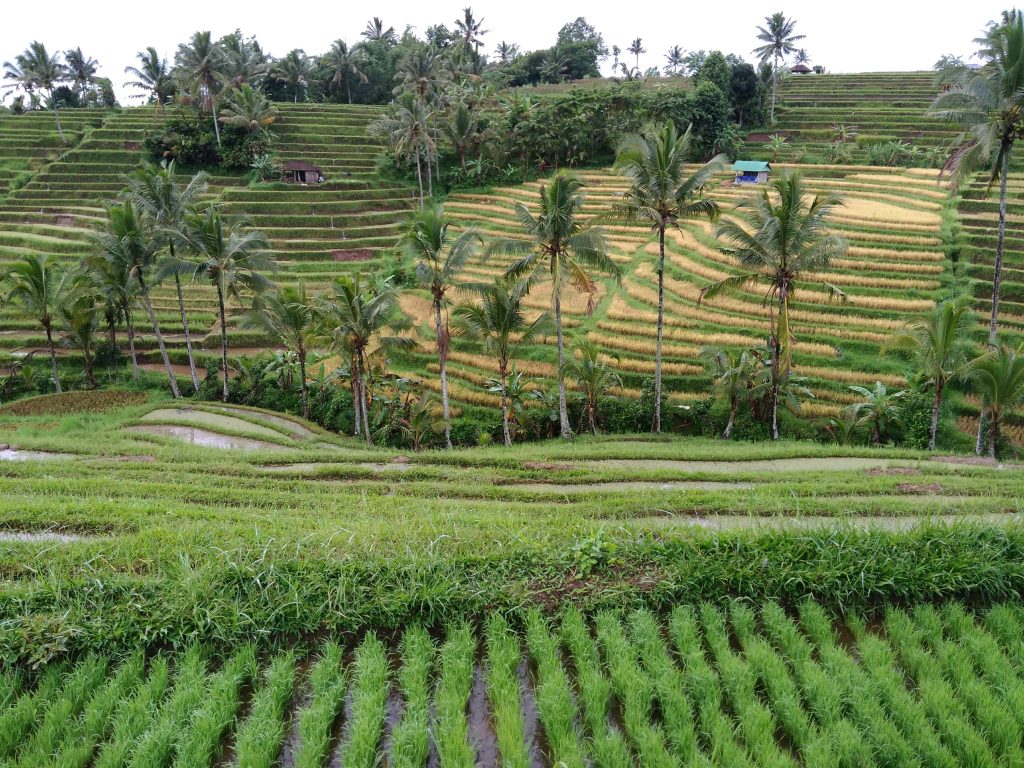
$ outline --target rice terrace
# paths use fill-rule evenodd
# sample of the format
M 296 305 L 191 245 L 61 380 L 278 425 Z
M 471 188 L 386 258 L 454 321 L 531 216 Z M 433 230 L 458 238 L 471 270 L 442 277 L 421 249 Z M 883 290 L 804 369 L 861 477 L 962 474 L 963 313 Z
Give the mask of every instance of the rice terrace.
M 947 11 L 951 54 L 877 30 L 878 58 L 845 67 L 846 24 L 820 4 L 766 15 L 737 3 L 724 52 L 710 20 L 662 52 L 665 28 L 616 42 L 582 16 L 568 22 L 524 12 L 550 45 L 534 45 L 489 8 L 408 10 L 411 18 L 331 19 L 341 37 L 312 51 L 319 30 L 278 47 L 269 16 L 237 19 L 221 8 L 184 40 L 144 24 L 121 34 L 138 53 L 129 62 L 82 17 L 74 47 L 34 19 L 0 33 L 0 767 L 361 768 L 1005 767 L 1024 765 L 1024 120 L 1024 13 L 996 8 Z

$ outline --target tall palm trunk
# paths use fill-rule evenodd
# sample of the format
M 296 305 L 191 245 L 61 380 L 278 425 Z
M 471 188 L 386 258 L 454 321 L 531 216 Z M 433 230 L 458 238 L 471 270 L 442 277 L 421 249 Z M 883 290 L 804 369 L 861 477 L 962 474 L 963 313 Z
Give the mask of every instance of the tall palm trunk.
M 138 383 L 140 376 L 137 355 L 135 344 L 135 335 L 133 318 L 130 312 L 126 312 L 126 328 L 128 337 L 130 356 L 131 356 L 133 380 Z
M 304 419 L 309 419 L 308 390 L 306 372 L 306 351 L 304 347 L 300 345 L 298 350 L 298 354 L 300 370 L 300 385 L 302 414 Z
M 1007 177 L 1009 170 L 1009 146 L 1002 146 L 1003 155 L 1000 171 L 1000 199 L 993 281 L 988 342 L 990 350 L 995 350 L 997 346 L 998 317 L 1002 276 L 1002 265 L 1004 253 L 1007 206 Z M 976 441 L 976 454 L 980 455 L 982 451 L 985 425 L 985 399 L 983 398 Z
M 229 398 L 228 381 L 228 345 L 226 327 L 226 317 L 224 299 L 222 287 L 219 279 L 216 283 L 217 290 L 219 319 L 220 323 L 221 339 L 222 377 L 222 398 L 223 402 L 227 403 Z
M 83 344 L 84 376 L 88 387 L 92 389 L 98 389 L 98 384 L 95 376 L 94 365 L 94 357 L 88 345 Z
M 448 347 L 448 335 L 447 328 L 443 328 L 440 299 L 435 295 L 434 304 L 436 341 L 438 354 L 442 396 L 443 417 L 445 422 L 445 442 L 448 449 L 452 449 L 451 437 L 449 396 L 446 363 Z
M 507 401 L 507 359 L 503 355 L 499 361 L 499 372 L 501 388 L 500 396 L 501 402 L 502 421 L 504 444 L 511 447 L 512 442 L 509 424 L 509 417 Z
M 422 210 L 424 203 L 424 193 L 420 154 L 419 149 L 417 149 L 416 156 L 416 162 L 419 193 L 419 199 L 420 209 Z
M 50 321 L 47 319 L 42 322 L 45 329 L 51 365 L 52 375 L 56 393 L 63 393 L 58 370 L 54 344 L 52 337 L 52 329 Z
M 771 348 L 771 366 L 770 397 L 771 419 L 771 437 L 774 442 L 779 439 L 778 424 L 778 400 L 780 369 L 781 345 L 778 329 L 778 323 L 774 310 L 771 315 L 771 336 L 770 340 Z M 779 303 L 779 316 L 781 319 L 786 293 L 785 286 L 780 290 Z
M 596 399 L 593 393 L 588 397 L 588 420 L 591 431 L 593 435 L 597 435 L 596 416 Z
M 359 366 L 360 388 L 359 408 L 363 419 L 363 430 L 367 446 L 374 446 L 368 421 L 367 388 L 365 364 L 362 353 L 359 353 Z
M 354 436 L 358 438 L 361 434 L 361 410 L 359 405 L 360 399 L 360 392 L 358 371 L 358 367 L 353 358 L 351 365 L 351 383 L 353 396 L 354 420 Z
M 937 432 L 943 385 L 940 381 L 936 381 L 935 392 L 931 417 L 930 435 L 928 450 L 936 450 Z
M 60 139 L 62 144 L 67 144 L 67 141 L 63 132 L 59 114 L 59 110 L 54 97 L 53 89 L 51 88 L 49 92 L 55 118 L 56 125 Z
M 181 397 L 176 378 L 167 351 L 155 312 L 153 308 L 148 288 L 140 271 L 137 276 L 145 307 L 165 366 L 173 396 L 176 400 Z
M 216 103 L 216 97 L 211 94 L 211 109 L 213 118 L 216 140 L 219 148 L 221 145 L 221 139 L 217 114 Z
M 778 81 L 778 54 L 776 51 L 773 62 L 773 70 L 772 95 L 770 117 L 770 121 L 773 125 L 775 122 L 775 110 Z
M 174 277 L 175 281 L 178 302 L 182 323 L 191 377 L 195 392 L 199 392 L 200 386 L 197 374 L 188 320 L 183 297 L 183 292 L 179 276 L 176 272 Z M 174 246 L 171 243 L 170 248 L 171 259 L 175 258 Z
M 556 330 L 557 352 L 559 387 L 559 408 L 560 436 L 564 439 L 572 439 L 572 432 L 568 415 L 565 380 L 564 375 L 564 343 L 561 316 L 561 306 L 559 293 L 556 287 L 553 291 L 553 306 Z
M 352 103 L 351 86 L 349 78 L 346 78 L 346 86 L 347 90 L 348 104 L 351 105 Z
M 989 410 L 989 419 L 990 423 L 988 443 L 989 445 L 989 457 L 994 460 L 997 458 L 997 446 L 999 439 L 1001 414 L 999 410 L 992 406 Z
M 658 277 L 658 308 L 655 376 L 654 389 L 654 411 L 652 427 L 652 432 L 658 435 L 661 431 L 662 377 L 663 336 L 664 310 L 664 273 L 665 251 L 665 229 L 663 224 L 659 229 L 659 254 Z
M 723 439 L 729 439 L 733 430 L 738 403 L 737 402 L 737 397 L 733 396 L 730 399 L 730 408 L 728 421 L 722 436 Z

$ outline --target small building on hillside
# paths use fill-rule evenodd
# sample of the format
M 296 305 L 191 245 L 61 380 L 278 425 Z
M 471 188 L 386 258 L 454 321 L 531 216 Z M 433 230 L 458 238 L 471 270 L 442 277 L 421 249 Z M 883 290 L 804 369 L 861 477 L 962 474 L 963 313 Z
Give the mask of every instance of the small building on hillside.
M 739 160 L 734 163 L 733 168 L 736 184 L 761 184 L 767 182 L 771 169 L 770 163 L 766 161 Z
M 292 161 L 286 161 L 283 165 L 284 181 L 306 184 L 315 184 L 322 183 L 325 179 L 319 167 L 303 161 L 296 160 Z
M 805 64 L 800 63 L 790 68 L 789 71 L 792 74 L 810 74 L 813 70 Z

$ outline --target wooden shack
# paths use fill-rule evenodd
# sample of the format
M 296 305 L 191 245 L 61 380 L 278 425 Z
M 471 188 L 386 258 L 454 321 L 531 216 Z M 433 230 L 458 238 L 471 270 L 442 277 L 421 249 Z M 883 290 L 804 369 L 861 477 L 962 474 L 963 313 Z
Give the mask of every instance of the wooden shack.
M 325 180 L 320 168 L 307 162 L 298 160 L 286 161 L 283 165 L 284 180 L 290 182 L 305 184 L 316 184 L 321 183 Z
M 735 173 L 735 184 L 761 184 L 767 182 L 771 170 L 770 163 L 766 161 L 761 161 L 739 160 L 734 163 L 733 170 Z

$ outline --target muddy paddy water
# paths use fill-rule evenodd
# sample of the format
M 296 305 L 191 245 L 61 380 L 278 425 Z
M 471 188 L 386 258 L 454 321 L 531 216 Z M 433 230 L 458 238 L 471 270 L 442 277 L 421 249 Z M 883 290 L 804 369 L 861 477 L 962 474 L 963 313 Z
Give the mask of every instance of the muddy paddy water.
M 196 446 L 217 448 L 227 450 L 253 451 L 266 450 L 288 450 L 286 447 L 263 441 L 225 435 L 196 427 L 171 425 L 153 424 L 155 425 L 138 425 L 127 427 L 127 431 L 160 436 L 171 437 Z
M 0 461 L 12 461 L 17 462 L 26 461 L 59 460 L 74 459 L 79 457 L 73 454 L 27 450 L 19 450 L 6 448 L 0 451 Z
M 282 438 L 281 433 L 269 427 L 224 414 L 189 408 L 160 408 L 151 411 L 142 417 L 141 421 L 166 422 L 199 426 L 214 430 L 227 430 L 273 438 Z
M 726 474 L 746 472 L 829 471 L 852 470 L 886 467 L 894 464 L 907 463 L 891 459 L 848 457 L 823 457 L 819 458 L 795 458 L 764 460 L 728 461 L 637 459 L 614 459 L 572 462 L 575 467 L 611 468 L 629 468 L 645 470 L 674 470 L 680 472 Z

